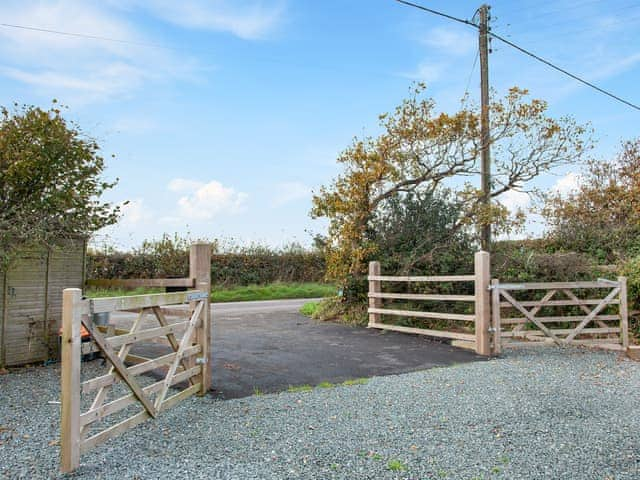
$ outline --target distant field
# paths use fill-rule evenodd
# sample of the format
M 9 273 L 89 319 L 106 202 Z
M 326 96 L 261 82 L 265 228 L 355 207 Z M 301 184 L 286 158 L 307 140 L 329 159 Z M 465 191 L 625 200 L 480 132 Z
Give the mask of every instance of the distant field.
M 211 294 L 211 302 L 225 302 L 307 298 L 328 297 L 336 294 L 336 286 L 328 284 L 309 282 L 307 283 L 276 283 L 268 285 L 256 285 L 236 287 L 225 289 L 214 288 Z M 94 288 L 86 290 L 85 295 L 90 298 L 139 295 L 157 293 L 163 293 L 163 289 L 157 288 L 139 288 L 131 290 Z

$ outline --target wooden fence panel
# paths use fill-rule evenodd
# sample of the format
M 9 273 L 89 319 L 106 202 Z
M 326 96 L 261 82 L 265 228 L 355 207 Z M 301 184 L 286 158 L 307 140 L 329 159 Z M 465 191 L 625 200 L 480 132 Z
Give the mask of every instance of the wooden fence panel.
M 477 252 L 474 261 L 474 275 L 407 276 L 381 275 L 379 262 L 369 262 L 369 309 L 369 328 L 374 328 L 462 341 L 473 346 L 478 354 L 490 355 L 494 347 L 491 338 L 491 294 L 489 290 L 490 276 L 490 255 L 486 252 Z M 474 295 L 393 293 L 382 292 L 383 282 L 474 282 Z M 445 302 L 474 302 L 475 310 L 473 314 L 454 313 L 430 311 L 416 311 L 384 307 L 382 302 L 386 299 Z M 447 320 L 474 323 L 474 333 L 465 333 L 460 331 L 427 329 L 386 324 L 382 322 L 382 316 L 393 316 Z

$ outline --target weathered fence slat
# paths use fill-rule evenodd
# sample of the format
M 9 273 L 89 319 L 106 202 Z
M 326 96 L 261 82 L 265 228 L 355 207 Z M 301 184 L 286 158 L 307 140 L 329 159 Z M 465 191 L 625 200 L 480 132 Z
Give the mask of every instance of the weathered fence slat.
M 393 299 L 421 300 L 444 301 L 454 301 L 475 302 L 475 295 L 458 295 L 436 294 L 414 294 L 392 293 L 381 293 L 369 292 L 368 297 L 370 298 Z
M 372 327 L 380 329 L 400 332 L 405 333 L 418 334 L 441 338 L 445 338 L 475 342 L 475 335 L 455 332 L 445 331 L 426 329 L 384 324 L 376 324 Z

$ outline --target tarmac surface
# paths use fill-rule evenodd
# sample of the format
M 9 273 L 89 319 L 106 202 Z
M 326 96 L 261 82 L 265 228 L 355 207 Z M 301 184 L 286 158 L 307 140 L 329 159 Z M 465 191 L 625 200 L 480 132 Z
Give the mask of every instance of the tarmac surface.
M 324 382 L 336 383 L 356 378 L 390 375 L 481 360 L 475 353 L 419 336 L 343 325 L 335 323 L 314 321 L 298 313 L 299 307 L 309 300 L 280 300 L 272 301 L 213 304 L 213 394 L 221 398 L 236 398 L 261 393 L 269 393 L 285 390 L 292 386 L 309 385 L 314 386 Z

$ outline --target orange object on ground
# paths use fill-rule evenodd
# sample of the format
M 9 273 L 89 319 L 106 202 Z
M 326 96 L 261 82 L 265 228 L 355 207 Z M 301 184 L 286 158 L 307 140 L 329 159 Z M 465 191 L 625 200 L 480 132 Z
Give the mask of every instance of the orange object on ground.
M 86 329 L 84 325 L 81 325 L 81 332 L 80 330 L 81 339 L 84 340 L 90 338 L 90 334 L 88 330 Z M 61 337 L 62 333 L 62 326 L 59 330 L 59 334 Z

